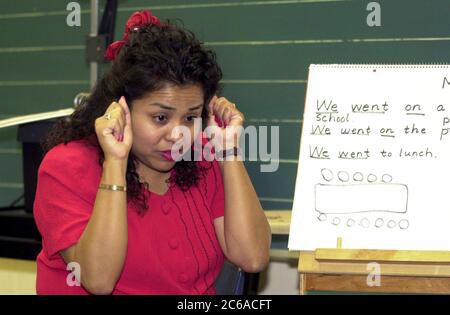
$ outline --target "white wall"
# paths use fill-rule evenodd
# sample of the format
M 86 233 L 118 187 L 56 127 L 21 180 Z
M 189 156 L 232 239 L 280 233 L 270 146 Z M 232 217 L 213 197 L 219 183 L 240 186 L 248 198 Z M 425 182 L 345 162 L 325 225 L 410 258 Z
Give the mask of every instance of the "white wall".
M 4 295 L 7 294 L 22 294 L 32 295 L 36 294 L 35 286 L 36 274 L 36 265 L 35 261 L 12 259 L 0 258 L 0 294 Z
M 266 294 L 281 295 L 299 295 L 299 276 L 297 268 L 298 268 L 298 253 L 289 252 L 286 250 L 271 250 L 271 260 L 269 266 L 266 271 L 265 271 L 260 274 L 258 294 L 262 295 Z

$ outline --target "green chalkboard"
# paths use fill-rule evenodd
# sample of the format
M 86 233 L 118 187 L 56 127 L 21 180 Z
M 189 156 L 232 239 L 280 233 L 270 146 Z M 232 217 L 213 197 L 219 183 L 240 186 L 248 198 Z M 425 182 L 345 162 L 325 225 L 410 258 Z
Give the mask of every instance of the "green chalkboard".
M 209 46 L 216 51 L 224 72 L 224 96 L 234 101 L 246 117 L 246 125 L 262 126 L 279 126 L 279 169 L 273 173 L 260 173 L 260 161 L 247 161 L 246 165 L 262 203 L 264 209 L 291 209 L 297 165 L 308 65 L 312 63 L 448 63 L 450 59 L 450 36 L 448 15 L 450 4 L 448 0 L 379 0 L 381 11 L 381 26 L 369 27 L 366 22 L 368 1 L 356 0 L 281 0 L 277 1 L 237 0 L 232 1 L 218 0 L 158 0 L 123 0 L 119 4 L 116 38 L 122 35 L 124 22 L 133 11 L 148 8 L 161 18 L 179 18 Z M 79 1 L 82 8 L 81 28 L 66 26 L 66 6 L 69 1 L 34 0 L 24 1 L 5 0 L 0 2 L 0 93 L 1 97 L 0 118 L 72 106 L 74 96 L 79 92 L 89 90 L 89 69 L 84 59 L 84 40 L 89 31 L 89 1 Z M 0 206 L 6 206 L 23 192 L 20 145 L 16 142 L 16 128 L 0 129 Z M 102 8 L 105 1 L 99 1 Z

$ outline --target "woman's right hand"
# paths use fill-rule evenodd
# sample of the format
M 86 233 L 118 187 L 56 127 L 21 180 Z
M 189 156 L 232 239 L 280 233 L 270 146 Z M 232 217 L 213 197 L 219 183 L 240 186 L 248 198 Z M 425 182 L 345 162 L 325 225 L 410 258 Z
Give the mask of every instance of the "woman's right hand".
M 95 130 L 100 145 L 104 153 L 105 160 L 118 160 L 127 161 L 129 153 L 131 149 L 133 139 L 131 123 L 131 117 L 129 109 L 124 97 L 122 96 L 118 102 L 112 102 L 103 115 L 95 120 Z

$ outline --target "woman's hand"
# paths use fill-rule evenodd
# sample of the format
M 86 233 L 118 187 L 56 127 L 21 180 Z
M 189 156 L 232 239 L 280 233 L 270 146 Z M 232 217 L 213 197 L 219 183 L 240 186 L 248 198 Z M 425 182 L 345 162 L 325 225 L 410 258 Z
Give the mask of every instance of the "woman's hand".
M 127 160 L 132 144 L 133 138 L 131 124 L 131 117 L 129 109 L 124 97 L 122 95 L 118 102 L 112 102 L 105 112 L 103 116 L 97 118 L 95 122 L 95 129 L 98 140 L 105 156 L 105 160 Z
M 208 106 L 209 118 L 208 116 L 207 127 L 214 132 L 216 138 L 217 134 L 223 140 L 223 145 L 221 149 L 226 148 L 231 148 L 239 145 L 239 138 L 242 132 L 245 119 L 243 114 L 237 109 L 235 104 L 230 102 L 224 97 L 220 97 L 214 96 L 211 100 Z

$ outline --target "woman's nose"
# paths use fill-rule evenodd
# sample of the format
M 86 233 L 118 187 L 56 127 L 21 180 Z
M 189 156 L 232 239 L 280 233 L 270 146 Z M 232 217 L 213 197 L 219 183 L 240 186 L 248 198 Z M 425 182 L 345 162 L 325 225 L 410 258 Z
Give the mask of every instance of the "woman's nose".
M 179 141 L 185 137 L 189 135 L 190 129 L 185 126 L 177 124 L 173 124 L 175 125 L 168 126 L 169 128 L 166 133 L 166 140 L 167 140 L 173 143 Z

